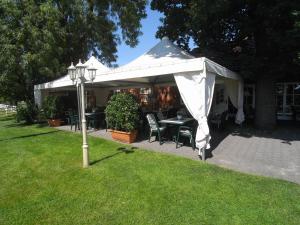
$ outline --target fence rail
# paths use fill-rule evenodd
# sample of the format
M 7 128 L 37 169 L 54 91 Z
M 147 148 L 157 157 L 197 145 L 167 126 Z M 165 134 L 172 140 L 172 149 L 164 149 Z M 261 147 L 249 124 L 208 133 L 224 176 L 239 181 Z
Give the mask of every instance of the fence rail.
M 0 111 L 2 115 L 5 114 L 3 115 L 8 115 L 15 114 L 16 112 L 16 106 L 9 105 L 5 104 L 0 104 Z

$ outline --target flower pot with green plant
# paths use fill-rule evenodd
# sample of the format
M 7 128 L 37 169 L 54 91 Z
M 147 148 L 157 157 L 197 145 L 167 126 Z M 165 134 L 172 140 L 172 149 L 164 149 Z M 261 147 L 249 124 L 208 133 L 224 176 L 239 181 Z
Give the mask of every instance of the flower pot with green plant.
M 126 93 L 117 93 L 111 97 L 105 110 L 106 116 L 106 121 L 110 130 L 111 128 L 112 138 L 120 141 L 130 143 L 134 142 L 137 136 L 137 131 L 139 116 L 138 110 L 139 106 L 134 96 L 130 94 Z
M 60 126 L 61 124 L 61 120 L 60 118 L 62 114 L 63 109 L 62 105 L 61 98 L 57 96 L 47 96 L 44 100 L 42 106 L 43 113 L 48 122 L 49 126 L 53 127 Z

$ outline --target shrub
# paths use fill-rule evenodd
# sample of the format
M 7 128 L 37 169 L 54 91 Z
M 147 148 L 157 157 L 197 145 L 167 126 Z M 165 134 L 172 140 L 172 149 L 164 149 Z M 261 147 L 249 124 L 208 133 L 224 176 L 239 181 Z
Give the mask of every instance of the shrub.
M 105 110 L 106 115 L 106 119 L 108 123 L 109 127 L 116 130 L 129 132 L 135 130 L 137 127 L 139 117 L 138 110 L 139 106 L 136 100 L 132 95 L 125 93 L 119 93 L 115 94 L 111 97 Z
M 50 119 L 55 119 L 59 118 L 62 114 L 63 110 L 63 105 L 60 97 L 56 96 L 47 96 L 44 100 L 42 104 L 42 108 L 45 118 Z
M 17 122 L 25 121 L 27 123 L 33 123 L 35 120 L 38 113 L 38 109 L 35 105 L 34 103 L 30 102 L 26 102 L 22 101 L 17 104 L 16 112 L 17 110 L 16 117 Z

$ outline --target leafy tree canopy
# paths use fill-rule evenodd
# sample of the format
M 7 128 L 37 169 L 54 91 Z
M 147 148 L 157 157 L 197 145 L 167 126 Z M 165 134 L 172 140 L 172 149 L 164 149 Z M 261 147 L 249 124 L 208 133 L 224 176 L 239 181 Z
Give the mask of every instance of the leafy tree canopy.
M 127 44 L 133 47 L 137 44 L 141 26 L 140 20 L 146 16 L 145 11 L 146 0 L 34 0 L 0 0 L 0 96 L 7 100 L 15 101 L 24 100 L 28 101 L 32 100 L 33 90 L 33 85 L 53 79 L 66 72 L 67 67 L 71 61 L 76 61 L 80 58 L 85 59 L 88 55 L 92 53 L 104 63 L 109 64 L 116 60 L 117 45 L 122 39 Z M 117 34 L 120 29 L 121 35 Z
M 174 0 L 152 0 L 150 7 L 163 13 L 162 26 L 158 28 L 157 37 L 167 36 L 178 43 L 177 44 L 189 50 L 189 42 L 191 38 L 198 48 L 194 52 L 198 52 L 199 56 L 205 56 L 214 60 L 242 74 L 246 77 L 256 77 L 252 75 L 263 74 L 270 75 L 279 74 L 283 75 L 290 74 L 294 74 L 299 76 L 300 56 L 300 1 L 296 0 Z

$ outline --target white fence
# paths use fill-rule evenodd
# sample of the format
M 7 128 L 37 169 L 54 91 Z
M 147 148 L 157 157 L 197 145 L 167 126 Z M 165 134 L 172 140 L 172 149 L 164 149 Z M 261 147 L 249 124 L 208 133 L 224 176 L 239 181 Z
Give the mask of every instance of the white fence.
M 0 104 L 0 111 L 6 112 L 4 113 L 7 115 L 11 113 L 15 113 L 16 111 L 16 106 L 8 105 L 4 104 Z

